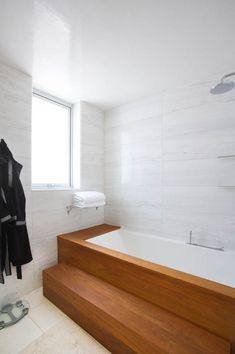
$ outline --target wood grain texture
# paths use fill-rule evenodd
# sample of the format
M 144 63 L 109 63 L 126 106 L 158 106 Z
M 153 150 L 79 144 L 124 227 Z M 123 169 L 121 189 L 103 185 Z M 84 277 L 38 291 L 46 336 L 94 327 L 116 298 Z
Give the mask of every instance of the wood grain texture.
M 58 238 L 59 262 L 69 263 L 113 285 L 138 297 L 148 301 L 189 321 L 227 340 L 232 343 L 232 353 L 235 353 L 235 289 L 181 272 L 132 257 L 91 244 L 82 240 L 75 240 L 68 239 L 65 235 Z
M 101 224 L 103 225 L 100 225 L 88 228 L 81 230 L 68 233 L 64 234 L 58 236 L 59 238 L 69 240 L 74 242 L 78 242 L 82 240 L 86 240 L 103 234 L 113 231 L 117 230 L 121 227 L 104 224 Z
M 224 340 L 186 321 L 171 313 L 115 287 L 114 286 L 78 269 L 73 266 L 65 264 L 60 264 L 49 269 L 44 272 L 44 294 L 68 314 L 71 314 L 71 310 L 67 309 L 67 303 L 73 305 L 73 317 L 79 320 L 79 322 L 97 338 L 96 331 L 96 324 L 101 332 L 103 327 L 105 333 L 109 333 L 122 343 L 122 347 L 113 349 L 109 336 L 102 339 L 102 343 L 114 353 L 123 353 L 128 352 L 156 354 L 172 353 L 179 354 L 221 354 L 230 352 L 230 344 Z M 93 323 L 91 329 L 87 320 Z M 79 316 L 75 316 L 78 308 Z M 54 296 L 55 292 L 58 296 Z

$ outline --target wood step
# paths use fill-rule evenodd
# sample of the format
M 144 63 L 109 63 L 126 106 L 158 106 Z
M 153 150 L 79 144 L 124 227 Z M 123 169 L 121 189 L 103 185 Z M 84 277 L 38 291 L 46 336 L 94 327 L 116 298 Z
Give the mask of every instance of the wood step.
M 168 353 L 175 354 L 221 354 L 230 353 L 230 344 L 226 341 L 191 323 L 163 309 L 122 290 L 71 265 L 61 263 L 48 269 L 43 272 L 43 283 L 44 295 L 99 341 L 108 349 L 113 353 L 119 353 L 164 354 Z

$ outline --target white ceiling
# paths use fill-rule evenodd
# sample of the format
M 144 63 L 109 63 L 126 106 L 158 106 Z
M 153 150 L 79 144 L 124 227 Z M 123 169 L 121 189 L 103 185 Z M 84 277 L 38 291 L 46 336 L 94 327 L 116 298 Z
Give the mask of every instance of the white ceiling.
M 235 70 L 235 0 L 34 0 L 1 0 L 0 17 L 0 59 L 7 62 L 33 76 L 34 86 L 73 103 L 82 99 L 105 109 L 168 89 L 187 84 L 216 79 L 228 72 Z

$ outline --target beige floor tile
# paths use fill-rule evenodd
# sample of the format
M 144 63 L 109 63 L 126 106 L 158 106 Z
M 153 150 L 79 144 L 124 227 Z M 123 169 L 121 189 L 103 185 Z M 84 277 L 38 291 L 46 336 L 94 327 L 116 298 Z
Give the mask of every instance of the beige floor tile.
M 0 331 L 0 354 L 17 354 L 30 343 L 34 341 L 36 338 L 40 337 L 43 333 L 39 327 L 27 316 L 19 322 L 12 327 L 6 328 Z
M 66 354 L 106 354 L 110 353 L 98 342 L 62 312 L 42 295 L 42 288 L 41 288 L 34 291 L 28 295 L 22 298 L 30 303 L 30 311 L 28 316 L 15 325 L 6 329 L 0 331 L 0 354 Z
M 31 310 L 29 313 L 30 318 L 40 327 L 43 332 L 47 331 L 49 329 L 65 317 L 66 317 L 64 313 L 62 312 L 55 306 L 47 300 L 45 302 Z
M 65 317 L 65 318 L 47 331 L 39 338 L 25 348 L 20 354 L 83 354 L 106 354 L 111 353 L 106 349 L 92 337 L 80 327 L 71 320 Z
M 43 292 L 42 288 L 38 288 L 29 294 L 25 296 L 22 296 L 22 299 L 28 301 L 30 306 L 30 310 L 31 310 L 45 302 L 46 302 L 46 298 L 43 296 Z

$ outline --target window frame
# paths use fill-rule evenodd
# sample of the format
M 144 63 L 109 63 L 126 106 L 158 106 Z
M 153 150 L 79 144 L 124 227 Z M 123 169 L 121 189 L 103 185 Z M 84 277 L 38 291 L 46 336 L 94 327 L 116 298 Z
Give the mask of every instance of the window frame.
M 67 109 L 68 109 L 69 113 L 69 184 L 55 184 L 51 183 L 45 184 L 40 184 L 32 183 L 31 181 L 31 187 L 33 191 L 37 191 L 37 190 L 41 191 L 58 190 L 69 190 L 73 188 L 73 167 L 72 163 L 73 159 L 73 110 L 73 104 L 71 104 L 61 99 L 39 90 L 34 88 L 32 92 L 32 97 L 35 96 L 43 100 L 49 101 L 49 102 L 59 106 L 61 106 Z

